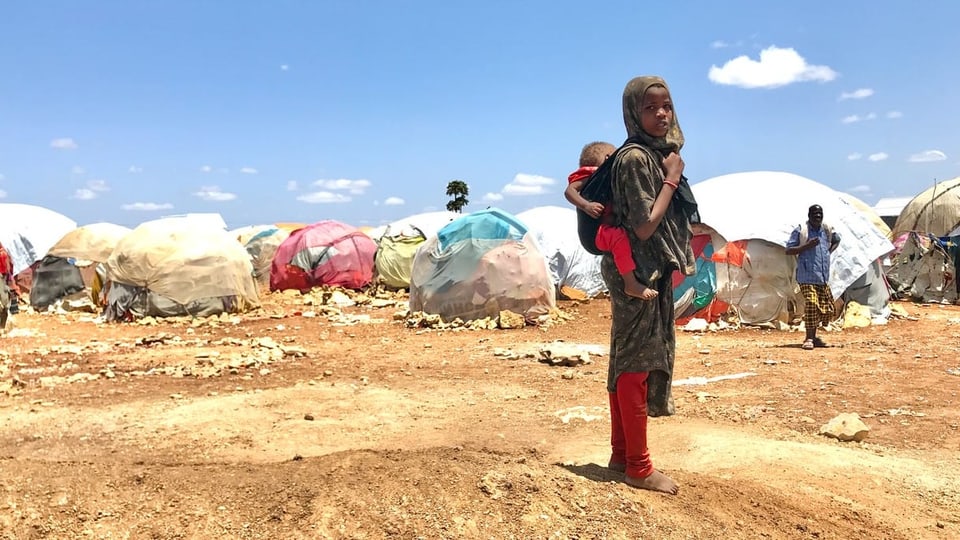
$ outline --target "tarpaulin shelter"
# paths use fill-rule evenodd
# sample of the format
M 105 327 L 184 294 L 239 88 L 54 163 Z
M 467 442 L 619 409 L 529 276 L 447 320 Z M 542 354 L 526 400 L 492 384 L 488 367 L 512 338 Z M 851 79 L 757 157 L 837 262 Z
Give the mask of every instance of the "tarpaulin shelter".
M 44 257 L 52 246 L 68 232 L 78 227 L 75 221 L 55 211 L 38 206 L 15 203 L 1 203 L 0 208 L 0 242 L 6 249 L 13 263 L 14 274 L 19 274 Z
M 296 289 L 303 291 L 322 285 L 339 286 L 350 289 L 360 289 L 369 284 L 373 276 L 374 257 L 377 247 L 376 242 L 355 227 L 333 220 L 324 220 L 294 231 L 280 244 L 271 263 L 270 290 Z
M 957 264 L 960 253 L 960 237 L 938 237 L 913 231 L 902 234 L 897 241 L 898 251 L 891 259 L 891 265 L 886 272 L 886 276 L 897 295 L 904 298 L 927 303 L 952 303 L 958 300 Z
M 278 227 L 265 226 L 249 236 L 243 245 L 251 258 L 255 278 L 258 284 L 263 287 L 269 286 L 271 267 L 275 255 L 280 246 L 289 236 L 289 231 Z
M 824 218 L 842 238 L 839 247 L 833 252 L 829 285 L 835 297 L 840 298 L 859 280 L 874 276 L 879 260 L 893 249 L 893 244 L 865 216 L 833 189 L 812 180 L 786 172 L 757 171 L 724 175 L 692 185 L 703 223 L 702 232 L 710 234 L 716 266 L 717 297 L 737 310 L 742 322 L 750 324 L 788 319 L 791 311 L 802 309 L 795 278 L 795 258 L 786 255 L 783 251 L 793 229 L 806 221 L 809 205 L 818 204 L 824 208 Z M 869 306 L 874 315 L 882 315 L 890 294 L 878 294 Z M 883 291 L 885 283 L 876 283 L 874 278 L 867 286 Z M 723 260 L 717 263 L 718 252 Z
M 105 315 L 108 320 L 127 320 L 147 316 L 205 316 L 227 312 L 241 312 L 260 306 L 250 258 L 243 246 L 222 227 L 208 220 L 185 217 L 174 217 L 142 223 L 119 242 L 105 264 L 107 305 Z
M 583 248 L 578 238 L 576 212 L 573 208 L 556 206 L 542 206 L 523 211 L 516 215 L 527 227 L 545 258 L 550 276 L 558 290 L 562 287 L 571 287 L 580 291 L 591 297 L 607 291 L 600 272 L 600 256 L 592 255 Z
M 904 233 L 914 231 L 939 237 L 951 236 L 960 234 L 960 177 L 940 182 L 913 197 L 904 207 L 892 229 L 894 237 L 898 237 Z
M 418 249 L 412 267 L 410 289 L 410 310 L 440 315 L 445 322 L 458 318 L 466 322 L 487 317 L 496 318 L 503 309 L 523 315 L 530 322 L 555 307 L 555 289 L 544 259 L 526 225 L 514 216 L 496 207 L 463 216 L 445 226 Z
M 375 259 L 375 265 L 377 280 L 387 286 L 398 289 L 409 287 L 411 269 L 416 251 L 427 239 L 437 234 L 440 229 L 461 215 L 450 211 L 440 211 L 417 214 L 395 221 L 387 225 L 377 239 L 378 247 Z
M 52 247 L 34 270 L 33 285 L 30 294 L 30 303 L 36 310 L 43 310 L 60 299 L 88 287 L 99 288 L 93 286 L 96 279 L 96 265 L 105 262 L 121 239 L 131 232 L 129 228 L 111 223 L 95 223 L 79 227 L 67 233 Z M 92 295 L 92 300 L 97 303 L 96 295 Z

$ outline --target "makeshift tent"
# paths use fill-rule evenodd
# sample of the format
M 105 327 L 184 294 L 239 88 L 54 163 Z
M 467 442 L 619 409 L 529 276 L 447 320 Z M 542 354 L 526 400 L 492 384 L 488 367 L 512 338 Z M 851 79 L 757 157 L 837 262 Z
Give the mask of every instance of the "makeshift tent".
M 62 298 L 92 286 L 96 278 L 95 266 L 106 261 L 119 241 L 132 231 L 129 228 L 110 223 L 95 223 L 77 228 L 64 235 L 49 251 L 34 270 L 32 288 L 30 292 L 30 303 L 36 310 L 43 310 Z M 97 298 L 92 294 L 93 301 L 97 304 Z
M 795 258 L 784 254 L 784 247 L 793 229 L 806 221 L 809 206 L 815 204 L 823 206 L 825 219 L 843 239 L 832 255 L 830 286 L 836 298 L 840 298 L 848 288 L 871 271 L 871 266 L 894 248 L 889 240 L 859 211 L 834 190 L 817 182 L 790 173 L 757 171 L 725 175 L 694 184 L 692 188 L 698 202 L 704 233 L 710 234 L 716 263 L 717 289 L 716 298 L 730 304 L 739 314 L 742 322 L 750 324 L 789 319 L 790 312 L 800 307 L 795 279 Z M 874 315 L 883 315 L 888 297 L 876 300 L 869 306 Z
M 932 187 L 915 196 L 902 210 L 893 228 L 895 238 L 906 232 L 914 231 L 932 235 L 938 237 L 942 237 L 960 234 L 960 177 L 937 183 Z
M 424 243 L 416 253 L 411 272 L 409 309 L 440 315 L 443 320 L 451 321 L 457 318 L 467 321 L 488 317 L 496 318 L 503 309 L 521 314 L 530 322 L 555 307 L 555 291 L 544 258 L 524 224 L 514 216 L 496 207 L 463 216 L 447 225 Z
M 229 233 L 231 236 L 236 238 L 241 245 L 245 245 L 255 236 L 264 231 L 279 229 L 276 225 L 270 224 L 258 224 L 256 225 L 249 225 L 230 230 Z
M 378 247 L 375 260 L 377 280 L 387 286 L 398 289 L 410 287 L 410 273 L 415 253 L 421 244 L 430 237 L 435 236 L 440 229 L 461 215 L 457 213 L 448 211 L 439 211 L 419 214 L 407 217 L 388 224 L 378 239 Z
M 261 230 L 249 238 L 245 243 L 245 248 L 250 256 L 253 267 L 254 277 L 259 285 L 265 287 L 269 286 L 271 267 L 274 257 L 279 247 L 289 236 L 289 231 L 275 227 L 268 227 Z
M 958 241 L 960 237 L 948 237 L 940 238 L 927 234 L 910 231 L 898 238 L 899 251 L 891 260 L 891 265 L 885 274 L 897 296 L 927 303 L 953 303 L 958 299 L 957 268 Z
M 579 242 L 576 212 L 573 208 L 554 206 L 541 206 L 518 213 L 516 217 L 527 226 L 545 259 L 552 280 L 558 290 L 562 287 L 571 287 L 593 297 L 607 290 L 600 274 L 600 256 L 593 255 L 586 251 Z
M 14 274 L 19 274 L 44 257 L 52 246 L 68 232 L 74 230 L 77 226 L 76 222 L 52 210 L 37 206 L 14 203 L 0 204 L 0 242 L 6 249 L 13 263 Z
M 189 217 L 174 217 L 141 224 L 119 242 L 105 264 L 107 300 L 105 315 L 108 320 L 128 320 L 146 316 L 173 316 L 182 315 L 205 316 L 227 312 L 240 312 L 259 306 L 258 292 L 252 276 L 252 267 L 248 253 L 225 229 L 210 221 L 193 219 Z
M 315 286 L 325 285 L 338 286 L 350 289 L 360 289 L 372 281 L 375 251 L 377 247 L 374 241 L 354 227 L 334 220 L 325 220 L 294 231 L 281 243 L 274 256 L 271 267 L 270 280 L 270 290 L 295 289 L 305 291 Z

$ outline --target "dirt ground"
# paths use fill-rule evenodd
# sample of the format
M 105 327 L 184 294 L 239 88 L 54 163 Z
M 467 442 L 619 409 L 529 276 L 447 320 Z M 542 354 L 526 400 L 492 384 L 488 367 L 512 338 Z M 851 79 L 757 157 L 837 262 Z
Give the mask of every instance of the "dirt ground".
M 912 317 L 891 319 L 888 324 L 824 334 L 832 348 L 804 351 L 799 333 L 756 328 L 679 334 L 675 380 L 676 416 L 651 420 L 651 448 L 656 465 L 682 485 L 677 497 L 632 489 L 605 467 L 609 454 L 606 379 L 609 301 L 560 302 L 563 315 L 545 326 L 510 330 L 413 328 L 393 316 L 406 306 L 388 300 L 336 309 L 305 296 L 265 295 L 263 309 L 241 316 L 199 320 L 177 319 L 148 324 L 101 324 L 87 313 L 17 315 L 0 344 L 0 538 L 252 538 L 287 539 L 310 538 L 581 538 L 868 538 L 960 538 L 960 307 L 900 303 Z M 863 442 L 842 442 L 819 434 L 821 426 L 840 413 L 857 413 L 871 429 Z M 564 344 L 603 354 L 558 355 Z M 558 362 L 542 361 L 548 350 Z

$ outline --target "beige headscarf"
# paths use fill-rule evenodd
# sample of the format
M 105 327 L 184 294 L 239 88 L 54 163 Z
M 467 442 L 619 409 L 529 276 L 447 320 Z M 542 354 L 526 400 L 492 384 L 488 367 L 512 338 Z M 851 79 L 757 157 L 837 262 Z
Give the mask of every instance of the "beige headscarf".
M 651 136 L 642 129 L 641 116 L 643 98 L 647 90 L 652 86 L 662 86 L 669 92 L 669 88 L 662 78 L 655 76 L 642 76 L 632 79 L 626 86 L 623 95 L 623 116 L 628 138 L 636 140 L 642 145 L 657 151 L 665 156 L 671 152 L 679 152 L 684 143 L 684 139 L 675 110 L 672 123 L 666 137 L 657 137 Z

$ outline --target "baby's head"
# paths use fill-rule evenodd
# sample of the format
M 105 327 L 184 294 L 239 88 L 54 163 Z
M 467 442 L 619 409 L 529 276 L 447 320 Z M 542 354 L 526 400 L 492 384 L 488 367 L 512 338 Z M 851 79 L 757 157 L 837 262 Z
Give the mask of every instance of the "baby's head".
M 579 167 L 599 167 L 609 156 L 613 154 L 616 149 L 612 144 L 600 141 L 595 141 L 584 146 L 581 152 L 579 162 Z

